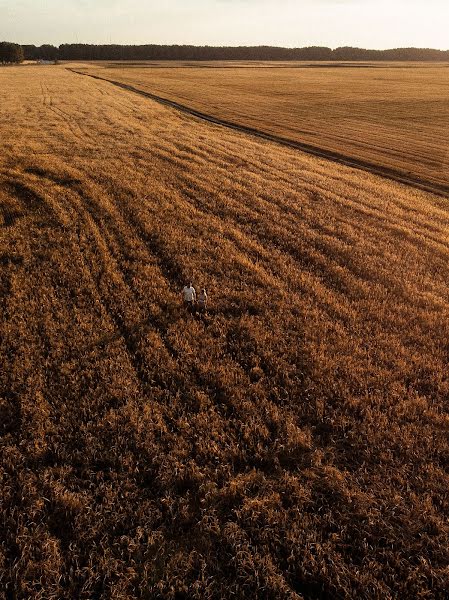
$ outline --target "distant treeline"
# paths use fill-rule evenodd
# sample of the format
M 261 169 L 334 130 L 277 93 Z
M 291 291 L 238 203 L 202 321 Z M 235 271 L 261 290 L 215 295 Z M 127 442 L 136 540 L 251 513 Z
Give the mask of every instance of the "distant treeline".
M 38 47 L 31 45 L 23 45 L 25 59 L 30 60 L 40 59 L 47 60 L 137 60 L 229 60 L 292 61 L 314 60 L 321 61 L 449 61 L 449 50 L 445 51 L 430 49 L 405 48 L 386 50 L 370 50 L 348 47 L 342 47 L 335 49 L 324 47 L 288 48 L 266 46 L 246 47 L 222 47 L 200 46 L 160 45 L 99 45 L 77 44 L 62 44 L 59 48 L 51 45 L 45 45 Z
M 21 46 L 17 44 L 6 42 L 0 42 L 0 64 L 9 64 L 18 63 L 22 62 L 24 58 L 24 54 L 23 50 Z

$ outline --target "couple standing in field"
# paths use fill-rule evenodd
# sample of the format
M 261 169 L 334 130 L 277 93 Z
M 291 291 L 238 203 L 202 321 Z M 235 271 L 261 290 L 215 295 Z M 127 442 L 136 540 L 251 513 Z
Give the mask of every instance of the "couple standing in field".
M 207 308 L 208 297 L 205 289 L 203 288 L 198 296 L 195 289 L 191 283 L 190 283 L 184 287 L 182 293 L 185 307 L 191 312 L 193 313 L 196 307 L 198 308 L 199 312 L 204 313 L 206 312 Z

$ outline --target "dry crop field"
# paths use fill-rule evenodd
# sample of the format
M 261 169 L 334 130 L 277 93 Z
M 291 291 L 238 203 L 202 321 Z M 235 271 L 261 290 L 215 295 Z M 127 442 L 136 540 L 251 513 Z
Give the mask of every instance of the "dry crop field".
M 176 66 L 164 63 L 122 65 L 114 62 L 105 68 L 97 64 L 86 68 L 85 72 L 123 83 L 177 102 L 214 117 L 298 142 L 385 170 L 391 171 L 449 195 L 449 64 L 401 63 L 336 63 L 332 64 L 282 63 L 260 65 L 256 68 L 239 63 L 212 68 L 211 62 L 195 67 L 186 62 Z
M 449 218 L 447 199 L 202 121 L 105 82 L 77 75 L 61 67 L 24 66 L 0 70 L 0 292 L 0 458 L 0 597 L 7 599 L 193 599 L 446 598 L 449 587 L 449 378 Z M 210 291 L 211 307 L 205 317 L 187 315 L 180 303 L 179 290 L 188 279 Z

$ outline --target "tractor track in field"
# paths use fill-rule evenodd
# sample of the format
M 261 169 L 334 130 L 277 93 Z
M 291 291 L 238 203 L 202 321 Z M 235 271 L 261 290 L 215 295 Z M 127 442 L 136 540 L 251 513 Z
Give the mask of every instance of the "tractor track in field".
M 120 228 L 120 222 L 136 235 L 142 249 L 149 253 L 155 252 L 156 265 L 162 276 L 177 287 L 182 284 L 178 274 L 172 272 L 172 264 L 167 264 L 166 254 L 159 255 L 161 248 L 156 245 L 149 244 L 149 238 L 130 209 L 123 214 L 116 207 L 109 209 L 102 205 L 88 192 L 82 188 L 77 180 L 62 180 L 44 172 L 34 173 L 35 176 L 52 182 L 65 191 L 64 204 L 82 226 L 84 231 L 90 232 L 95 241 L 92 252 L 100 266 L 98 270 L 93 269 L 89 257 L 79 252 L 79 258 L 91 284 L 91 290 L 101 304 L 113 327 L 113 331 L 109 331 L 83 348 L 87 351 L 122 340 L 142 393 L 149 395 L 153 394 L 155 389 L 162 388 L 166 385 L 163 380 L 159 381 L 157 373 L 150 374 L 147 370 L 149 363 L 141 343 L 146 334 L 150 332 L 158 334 L 164 348 L 174 361 L 179 357 L 177 351 L 168 338 L 168 326 L 164 319 L 150 318 L 141 308 L 139 298 L 133 291 L 132 277 L 125 264 L 127 258 L 117 251 L 117 247 L 125 249 L 125 256 L 130 249 L 125 231 Z M 78 349 L 59 358 L 55 363 L 57 367 L 74 358 L 78 360 L 83 356 L 83 350 Z M 113 274 L 117 275 L 113 290 L 107 285 L 101 285 L 101 278 L 110 279 Z M 193 377 L 197 383 L 201 379 L 201 374 L 193 364 Z M 120 296 L 125 303 L 117 302 Z
M 85 130 L 74 116 L 66 112 L 56 104 L 47 85 L 41 82 L 42 98 L 42 105 L 51 112 L 66 125 L 76 140 L 83 141 L 93 142 L 92 137 L 89 132 Z
M 111 84 L 119 88 L 150 99 L 160 104 L 190 115 L 207 122 L 290 148 L 295 149 L 316 157 L 332 161 L 339 164 L 367 172 L 414 188 L 446 198 L 449 197 L 449 185 L 430 181 L 392 168 L 382 166 L 333 151 L 324 149 L 307 143 L 293 140 L 265 132 L 255 128 L 215 117 L 174 101 L 120 82 L 96 75 L 82 72 L 72 68 L 66 69 L 75 74 L 88 77 Z

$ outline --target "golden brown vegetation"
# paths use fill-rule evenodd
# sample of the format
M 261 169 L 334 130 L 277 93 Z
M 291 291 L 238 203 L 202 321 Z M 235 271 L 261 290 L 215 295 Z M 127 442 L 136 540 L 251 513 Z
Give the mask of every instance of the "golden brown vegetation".
M 15 67 L 0 73 L 0 194 L 1 344 L 0 415 L 1 453 L 0 590 L 7 599 L 293 598 L 444 598 L 449 587 L 449 444 L 448 440 L 449 218 L 446 200 L 202 122 L 104 83 L 70 73 L 61 68 Z M 179 290 L 188 278 L 209 290 L 212 307 L 205 318 L 187 315 L 180 305 Z
M 211 64 L 187 68 L 188 64 L 174 68 L 155 63 L 155 69 L 148 65 L 110 65 L 107 69 L 94 64 L 84 72 L 99 75 L 169 99 L 215 117 L 294 141 L 398 173 L 403 177 L 422 182 L 449 195 L 449 66 L 445 64 L 432 65 L 399 63 L 385 64 L 360 64 L 336 63 L 332 65 L 308 64 L 278 64 L 255 68 L 241 64 L 233 68 L 210 68 Z

